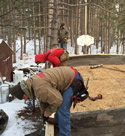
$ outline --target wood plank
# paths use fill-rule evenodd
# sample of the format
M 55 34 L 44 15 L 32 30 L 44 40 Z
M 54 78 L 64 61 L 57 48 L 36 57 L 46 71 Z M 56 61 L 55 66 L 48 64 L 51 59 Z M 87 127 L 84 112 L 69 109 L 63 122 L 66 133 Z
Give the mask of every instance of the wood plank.
M 50 124 L 46 122 L 45 135 L 46 136 L 54 136 L 54 125 L 52 124 Z M 54 114 L 56 113 L 53 113 L 50 117 L 54 118 Z
M 71 129 L 72 127 L 71 134 L 73 136 L 125 136 L 125 107 L 121 107 L 121 108 L 114 109 L 108 108 L 110 109 L 100 110 L 84 112 L 80 112 L 72 113 L 71 116 Z M 56 127 L 55 136 L 58 136 L 59 132 L 59 129 L 58 132 Z
M 95 55 L 82 55 L 70 56 L 69 63 L 68 61 L 68 66 L 75 66 L 90 65 L 97 65 L 101 64 L 108 65 L 125 65 L 125 55 L 110 55 L 99 54 Z

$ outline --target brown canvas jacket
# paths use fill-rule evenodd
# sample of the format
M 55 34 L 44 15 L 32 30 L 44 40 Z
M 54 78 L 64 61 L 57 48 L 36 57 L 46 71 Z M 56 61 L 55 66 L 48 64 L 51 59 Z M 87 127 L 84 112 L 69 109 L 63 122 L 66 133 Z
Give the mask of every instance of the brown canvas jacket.
M 67 38 L 68 40 L 69 31 L 65 28 L 66 29 L 60 28 L 58 31 L 58 38 L 62 40 L 63 38 Z
M 63 100 L 62 98 L 62 94 L 70 85 L 75 77 L 75 72 L 70 67 L 66 67 L 65 66 L 61 67 L 58 67 L 47 69 L 42 73 L 46 76 L 41 78 L 38 76 L 37 75 L 33 76 L 26 81 L 28 87 L 30 91 L 30 94 L 34 94 L 38 99 L 40 103 L 40 106 L 42 113 L 45 111 L 50 114 L 54 113 L 61 104 Z M 31 96 L 30 97 L 31 99 Z

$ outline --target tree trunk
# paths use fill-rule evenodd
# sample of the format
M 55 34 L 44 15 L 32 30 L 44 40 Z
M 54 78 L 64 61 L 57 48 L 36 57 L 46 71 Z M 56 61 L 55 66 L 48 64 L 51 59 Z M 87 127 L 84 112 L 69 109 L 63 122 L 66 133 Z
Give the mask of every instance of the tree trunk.
M 120 45 L 121 39 L 120 41 L 121 37 L 120 34 L 121 36 L 121 32 L 119 28 L 118 30 L 118 34 L 117 47 L 117 54 L 121 53 L 119 51 Z
M 78 54 L 79 48 L 78 44 L 77 44 L 78 30 L 78 22 L 79 12 L 78 7 L 75 7 L 75 12 L 76 10 L 75 17 L 75 54 Z M 76 0 L 76 4 L 78 4 L 78 0 Z
M 41 51 L 41 14 L 40 16 L 41 12 L 41 5 L 40 7 L 41 3 L 41 0 L 39 0 L 39 54 L 43 53 Z
M 35 20 L 35 7 L 33 2 L 32 9 L 33 21 L 33 31 L 34 43 L 34 55 L 36 55 L 36 33 Z
M 123 39 L 123 49 L 123 54 L 125 54 L 125 39 Z M 125 37 L 125 34 L 123 34 L 123 38 Z
M 58 35 L 57 36 L 58 30 L 58 23 L 59 19 L 58 16 L 60 11 L 59 10 L 58 3 L 61 1 L 57 0 L 54 0 L 54 7 L 55 7 L 53 12 L 53 16 L 51 30 L 51 48 L 54 48 L 58 46 L 57 38 L 59 37 L 57 37 Z
M 23 35 L 24 39 L 23 38 L 24 42 L 24 53 L 26 53 L 26 27 L 25 29 L 26 23 L 25 10 L 24 8 L 23 11 L 23 27 L 24 27 L 23 31 Z
M 73 25 L 74 27 L 73 23 L 73 19 L 74 21 L 73 16 L 73 8 L 71 6 L 71 20 L 70 33 L 71 45 L 71 47 L 75 47 L 73 46 L 74 44 L 73 40 L 74 42 L 73 38 L 74 39 L 73 37 L 74 33 L 73 31 L 74 29 Z
M 43 45 L 44 43 L 43 53 L 44 53 L 50 49 L 50 42 L 48 42 L 48 37 L 49 39 L 48 34 L 48 28 L 46 29 L 44 29 L 43 42 L 44 42 Z M 48 16 L 46 16 L 43 18 L 44 24 L 44 26 L 47 27 L 48 25 Z M 48 9 L 45 9 L 43 12 L 43 13 L 48 11 Z
M 1 36 L 4 41 L 6 40 L 5 32 L 4 19 L 2 16 L 1 23 L 1 27 L 2 25 L 1 30 Z M 3 15 L 4 11 L 4 8 L 2 6 L 1 8 L 1 12 Z
M 87 11 L 87 6 L 85 6 L 85 35 L 87 35 L 87 30 L 88 32 L 87 27 L 87 14 L 88 16 Z M 82 47 L 83 54 L 87 54 L 87 46 L 86 45 Z M 86 2 L 87 4 L 87 0 L 83 0 Z
M 11 23 L 11 20 L 10 22 L 11 16 L 9 15 L 7 16 L 8 22 L 8 30 L 7 28 L 8 34 L 8 44 L 11 48 L 12 47 L 12 43 L 11 36 L 12 35 L 11 30 L 11 25 L 10 27 Z M 7 5 L 7 11 L 9 11 L 9 5 Z
M 23 60 L 23 39 L 22 35 L 23 37 L 22 26 L 22 22 L 23 18 L 21 13 L 20 23 L 21 21 L 21 28 L 20 32 L 21 40 L 21 49 L 20 60 Z M 21 8 L 21 12 L 22 14 L 22 10 Z
M 14 54 L 13 62 L 16 63 L 16 38 L 15 34 L 16 36 L 15 32 L 15 28 L 13 30 L 13 42 Z M 16 22 L 15 24 L 15 8 L 14 11 L 12 15 L 14 20 L 13 25 L 15 26 Z M 14 1 L 14 5 L 15 7 L 15 3 Z
M 54 2 L 53 0 L 50 0 L 48 4 L 48 6 L 49 8 L 48 8 L 48 18 L 47 18 L 47 26 L 48 28 L 47 28 L 47 52 L 51 48 L 53 47 L 50 45 L 50 41 L 51 41 L 52 36 L 53 35 L 51 31 L 52 31 L 52 28 L 51 27 L 52 27 L 52 19 L 54 18 L 55 15 L 53 16 L 53 18 L 52 18 L 53 12 L 55 13 L 52 8 L 53 7 L 53 4 L 52 3 Z M 52 34 L 52 35 L 51 35 Z

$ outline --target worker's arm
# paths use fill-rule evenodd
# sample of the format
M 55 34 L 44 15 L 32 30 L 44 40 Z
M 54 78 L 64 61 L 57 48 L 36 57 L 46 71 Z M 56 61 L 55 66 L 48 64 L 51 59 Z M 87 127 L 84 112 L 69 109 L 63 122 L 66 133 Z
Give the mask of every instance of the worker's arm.
M 40 89 L 39 91 L 36 95 L 37 98 L 39 99 L 40 105 L 41 110 L 44 115 L 45 113 L 45 116 L 49 116 L 53 113 L 56 112 L 57 108 L 62 104 L 63 99 L 61 93 L 53 87 L 51 86 L 47 86 L 43 92 L 43 88 L 42 91 Z
M 47 100 L 48 105 L 49 104 L 46 108 L 44 112 L 45 115 L 49 115 L 49 117 L 52 113 L 56 112 L 57 108 L 61 105 L 63 100 L 62 96 L 60 92 L 54 88 L 50 91 L 50 92 L 49 96 Z
M 52 63 L 53 65 L 53 67 L 57 67 L 60 66 L 61 62 L 59 58 L 55 56 L 49 56 L 48 59 L 48 61 Z

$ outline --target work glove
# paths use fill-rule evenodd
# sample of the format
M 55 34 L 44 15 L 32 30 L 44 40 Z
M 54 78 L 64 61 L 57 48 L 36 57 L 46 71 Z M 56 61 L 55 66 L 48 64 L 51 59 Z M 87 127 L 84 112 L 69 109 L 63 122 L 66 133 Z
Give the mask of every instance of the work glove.
M 43 121 L 46 122 L 49 118 L 50 117 L 45 117 L 43 114 Z
M 63 38 L 63 42 L 66 43 L 68 42 L 67 38 Z
M 38 65 L 41 63 L 38 61 L 35 63 Z
M 59 44 L 61 40 L 58 38 L 58 42 Z

